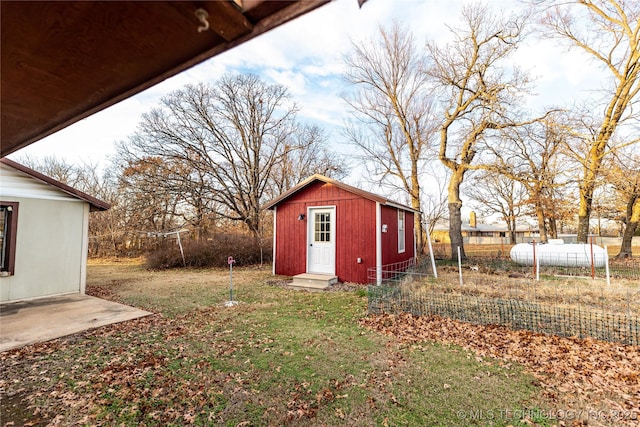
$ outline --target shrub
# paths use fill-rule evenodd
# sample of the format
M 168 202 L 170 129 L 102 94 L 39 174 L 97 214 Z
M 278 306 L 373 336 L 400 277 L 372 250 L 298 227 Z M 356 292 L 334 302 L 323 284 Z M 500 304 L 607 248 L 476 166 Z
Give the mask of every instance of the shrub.
M 261 254 L 260 246 L 251 237 L 244 234 L 236 234 L 224 234 L 197 241 L 193 240 L 186 240 L 182 242 L 184 254 L 184 262 L 178 245 L 175 240 L 168 240 L 162 243 L 158 248 L 146 253 L 146 267 L 152 269 L 163 269 L 187 267 L 195 268 L 214 267 L 228 267 L 228 257 L 233 256 L 237 266 L 258 265 L 261 261 L 265 263 L 271 262 L 272 257 L 271 240 L 265 238 Z

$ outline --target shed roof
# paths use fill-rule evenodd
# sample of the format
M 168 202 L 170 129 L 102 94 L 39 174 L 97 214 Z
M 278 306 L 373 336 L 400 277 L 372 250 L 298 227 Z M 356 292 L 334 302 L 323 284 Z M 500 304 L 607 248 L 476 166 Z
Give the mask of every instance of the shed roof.
M 320 174 L 315 174 L 280 195 L 263 206 L 263 209 L 272 209 L 296 193 L 302 190 L 317 181 L 330 184 L 366 199 L 370 200 L 389 206 L 416 213 L 420 212 L 411 207 L 395 202 L 381 196 L 346 184 Z
M 74 197 L 89 203 L 90 207 L 90 211 L 104 211 L 110 208 L 110 204 L 87 194 L 68 185 L 54 179 L 34 170 L 16 162 L 6 158 L 0 159 L 0 163 L 13 168 L 30 176 L 35 179 L 57 188 L 58 189 Z

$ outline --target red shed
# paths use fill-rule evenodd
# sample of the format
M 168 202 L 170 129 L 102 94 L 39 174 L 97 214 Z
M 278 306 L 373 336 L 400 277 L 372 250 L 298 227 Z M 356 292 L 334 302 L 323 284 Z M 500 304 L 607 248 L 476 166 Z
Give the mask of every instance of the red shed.
M 309 274 L 333 277 L 342 282 L 368 283 L 367 272 L 369 268 L 404 262 L 411 262 L 415 258 L 414 216 L 417 212 L 410 207 L 393 202 L 383 197 L 348 185 L 321 175 L 314 175 L 289 190 L 264 206 L 274 211 L 273 273 L 281 275 L 294 276 L 302 274 Z

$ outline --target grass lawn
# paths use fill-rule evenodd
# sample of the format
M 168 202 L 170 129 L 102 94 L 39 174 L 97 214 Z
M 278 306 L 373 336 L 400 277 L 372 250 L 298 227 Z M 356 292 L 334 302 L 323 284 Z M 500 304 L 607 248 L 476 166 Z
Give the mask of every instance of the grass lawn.
M 430 342 L 410 344 L 360 326 L 359 320 L 366 316 L 366 293 L 342 291 L 313 293 L 275 287 L 269 269 L 235 269 L 233 278 L 235 307 L 224 307 L 229 297 L 229 270 L 147 271 L 136 262 L 90 262 L 88 270 L 88 292 L 154 312 L 153 316 L 102 328 L 0 354 L 0 386 L 2 425 L 217 425 L 240 426 L 273 425 L 425 426 L 510 425 L 551 425 L 550 420 L 535 415 L 550 409 L 535 378 L 518 364 L 483 358 L 459 346 Z

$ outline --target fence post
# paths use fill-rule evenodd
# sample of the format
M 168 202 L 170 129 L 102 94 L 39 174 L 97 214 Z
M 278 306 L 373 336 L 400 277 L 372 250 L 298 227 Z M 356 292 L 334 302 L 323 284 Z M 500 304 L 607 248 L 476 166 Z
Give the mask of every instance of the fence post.
M 536 278 L 537 281 L 538 279 L 538 270 L 537 265 L 536 246 L 536 242 L 534 238 L 531 243 L 532 243 L 533 261 L 532 266 L 533 264 L 533 271 L 534 275 Z
M 536 273 L 536 281 L 540 282 L 540 258 L 539 253 L 538 256 L 536 258 L 536 269 L 535 267 Z
M 607 285 L 609 286 L 611 285 L 610 281 L 610 277 L 609 262 L 608 249 L 606 245 L 604 247 L 605 265 L 605 269 Z
M 428 239 L 428 243 L 430 255 L 431 262 L 434 276 L 437 280 L 437 273 L 435 261 L 433 252 L 431 238 L 430 239 L 430 234 L 428 231 L 427 235 Z
M 182 244 L 181 241 L 180 235 L 180 231 L 178 231 L 177 234 L 177 240 L 181 254 L 183 262 L 183 266 L 186 267 L 186 262 Z
M 591 265 L 591 274 L 592 280 L 595 279 L 595 265 L 594 260 L 593 243 L 594 237 L 592 234 L 590 237 L 590 245 Z
M 459 277 L 460 285 L 462 288 L 463 284 L 462 272 L 461 259 L 461 250 L 459 245 L 457 248 L 458 263 L 459 273 Z

